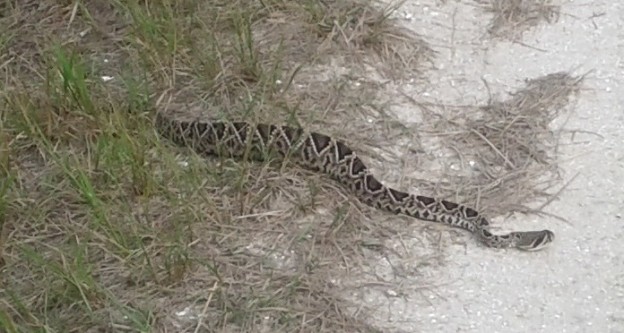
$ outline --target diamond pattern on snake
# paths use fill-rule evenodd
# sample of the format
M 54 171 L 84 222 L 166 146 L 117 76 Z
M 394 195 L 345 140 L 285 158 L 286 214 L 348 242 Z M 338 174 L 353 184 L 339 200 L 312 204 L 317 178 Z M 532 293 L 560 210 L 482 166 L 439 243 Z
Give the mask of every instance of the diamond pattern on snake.
M 493 248 L 515 248 L 527 251 L 534 251 L 542 249 L 554 241 L 554 234 L 551 230 L 531 231 L 518 231 L 505 234 L 495 234 L 489 231 L 489 221 L 475 210 L 467 206 L 440 199 L 400 191 L 382 184 L 370 171 L 356 153 L 344 143 L 332 137 L 317 132 L 307 132 L 300 128 L 270 124 L 252 124 L 247 122 L 211 121 L 193 121 L 179 120 L 166 116 L 159 112 L 156 116 L 155 126 L 160 135 L 179 145 L 189 147 L 202 156 L 215 155 L 237 158 L 247 157 L 253 160 L 263 160 L 269 153 L 283 158 L 288 156 L 289 160 L 306 169 L 324 173 L 348 188 L 353 195 L 366 204 L 391 213 L 406 215 L 417 219 L 445 224 L 469 231 L 485 246 Z

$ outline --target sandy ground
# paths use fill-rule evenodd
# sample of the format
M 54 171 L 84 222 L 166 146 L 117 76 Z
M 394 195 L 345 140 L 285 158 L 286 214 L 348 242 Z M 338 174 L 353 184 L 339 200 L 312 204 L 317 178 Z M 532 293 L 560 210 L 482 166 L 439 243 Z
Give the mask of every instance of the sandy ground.
M 407 1 L 398 12 L 409 27 L 425 36 L 439 54 L 435 61 L 436 70 L 426 74 L 431 83 L 423 94 L 422 88 L 407 93 L 426 95 L 433 102 L 475 104 L 486 104 L 489 93 L 481 80 L 486 79 L 492 92 L 499 95 L 522 86 L 523 81 L 561 71 L 581 75 L 591 70 L 578 97 L 553 125 L 580 132 L 563 137 L 559 158 L 565 181 L 577 176 L 556 201 L 547 207 L 545 211 L 567 219 L 569 223 L 550 217 L 519 216 L 494 219 L 494 224 L 510 230 L 550 229 L 556 233 L 556 241 L 552 247 L 542 252 L 526 253 L 514 250 L 498 251 L 476 246 L 471 238 L 466 246 L 455 245 L 445 251 L 446 265 L 428 268 L 428 278 L 434 284 L 411 294 L 395 295 L 374 290 L 355 295 L 378 309 L 376 320 L 380 326 L 399 331 L 428 332 L 624 332 L 624 247 L 620 244 L 624 235 L 624 193 L 621 186 L 624 182 L 624 99 L 622 95 L 624 3 L 604 1 L 568 1 L 562 3 L 561 16 L 556 23 L 540 26 L 525 33 L 521 44 L 502 41 L 493 41 L 485 36 L 489 17 L 471 2 Z M 397 285 L 409 285 L 417 282 L 396 278 Z M 381 260 L 375 264 L 382 275 L 385 266 Z M 395 113 L 410 113 L 398 108 Z

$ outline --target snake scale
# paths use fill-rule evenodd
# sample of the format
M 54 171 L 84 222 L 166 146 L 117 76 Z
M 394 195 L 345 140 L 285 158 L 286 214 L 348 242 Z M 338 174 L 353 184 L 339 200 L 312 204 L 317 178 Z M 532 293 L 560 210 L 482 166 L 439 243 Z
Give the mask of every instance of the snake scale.
M 441 199 L 402 192 L 384 185 L 374 177 L 356 153 L 344 143 L 324 134 L 305 131 L 301 128 L 268 124 L 252 124 L 247 122 L 219 121 L 178 120 L 158 112 L 156 116 L 155 126 L 160 135 L 178 145 L 189 147 L 202 156 L 215 155 L 236 158 L 248 158 L 252 160 L 265 160 L 267 156 L 275 155 L 289 160 L 306 169 L 324 173 L 348 188 L 358 199 L 370 206 L 397 214 L 405 215 L 422 220 L 441 223 L 468 230 L 487 247 L 496 248 L 515 248 L 527 251 L 534 251 L 542 249 L 554 241 L 554 234 L 551 230 L 513 232 L 497 235 L 489 231 L 489 223 L 486 218 L 470 207 Z

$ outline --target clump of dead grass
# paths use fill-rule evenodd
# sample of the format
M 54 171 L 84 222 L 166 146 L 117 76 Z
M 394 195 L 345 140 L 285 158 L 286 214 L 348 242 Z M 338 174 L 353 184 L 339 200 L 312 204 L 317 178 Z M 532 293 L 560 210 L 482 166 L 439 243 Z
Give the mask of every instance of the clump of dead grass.
M 284 1 L 275 1 L 265 7 L 269 14 L 267 20 L 258 25 L 258 40 L 263 47 L 270 49 L 283 48 L 301 50 L 288 60 L 299 62 L 305 61 L 326 61 L 330 60 L 339 65 L 348 66 L 365 64 L 380 71 L 384 75 L 397 78 L 418 74 L 425 62 L 431 59 L 433 52 L 427 43 L 413 32 L 398 25 L 391 15 L 400 6 L 401 2 L 385 5 L 365 0 L 331 1 L 310 1 L 303 4 Z
M 519 40 L 524 32 L 531 28 L 536 26 L 543 22 L 551 24 L 557 21 L 559 16 L 560 6 L 553 5 L 551 0 L 478 0 L 477 2 L 483 5 L 486 12 L 492 13 L 494 16 L 489 26 L 488 31 L 493 37 L 505 38 L 515 40 Z
M 492 100 L 485 106 L 477 108 L 466 107 L 456 110 L 456 115 L 450 118 L 439 118 L 434 121 L 434 130 L 443 140 L 445 146 L 450 148 L 458 158 L 461 170 L 474 170 L 461 176 L 449 170 L 445 178 L 450 179 L 448 183 L 438 184 L 436 191 L 442 195 L 451 196 L 462 202 L 469 202 L 491 216 L 495 216 L 512 212 L 533 213 L 541 213 L 542 208 L 553 199 L 553 186 L 559 183 L 560 177 L 557 162 L 554 158 L 558 146 L 557 133 L 550 128 L 551 123 L 573 95 L 579 91 L 583 77 L 575 77 L 567 73 L 561 72 L 534 79 L 528 80 L 525 86 L 511 94 L 511 98 L 502 101 Z M 534 210 L 529 206 L 540 201 L 544 204 Z

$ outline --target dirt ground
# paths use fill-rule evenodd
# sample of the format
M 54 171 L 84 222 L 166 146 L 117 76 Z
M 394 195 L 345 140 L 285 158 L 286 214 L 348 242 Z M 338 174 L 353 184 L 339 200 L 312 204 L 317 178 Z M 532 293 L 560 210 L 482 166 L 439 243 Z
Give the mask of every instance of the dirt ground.
M 624 167 L 622 93 L 624 4 L 605 1 L 411 1 L 389 4 L 366 1 L 109 1 L 6 1 L 0 5 L 0 97 L 0 332 L 624 332 L 624 247 L 616 245 L 624 235 Z M 537 252 L 487 249 L 466 231 L 380 212 L 359 202 L 335 181 L 285 162 L 251 162 L 202 157 L 160 138 L 152 128 L 155 111 L 188 118 L 229 118 L 296 125 L 337 136 L 358 152 L 379 179 L 402 190 L 436 196 L 470 205 L 491 218 L 494 232 L 550 229 L 557 236 L 550 248 Z
M 407 332 L 624 332 L 624 250 L 619 241 L 623 235 L 624 198 L 621 186 L 624 180 L 624 114 L 622 110 L 622 83 L 624 44 L 619 31 L 624 23 L 624 6 L 619 3 L 600 1 L 573 1 L 561 3 L 559 19 L 551 24 L 543 24 L 524 33 L 520 43 L 486 38 L 488 23 L 487 16 L 470 3 L 424 1 L 408 2 L 402 8 L 406 25 L 428 38 L 438 53 L 435 71 L 430 73 L 427 86 L 414 89 L 404 87 L 408 94 L 424 96 L 433 103 L 456 104 L 485 103 L 491 94 L 502 94 L 515 90 L 524 80 L 560 71 L 570 71 L 579 75 L 589 71 L 578 99 L 566 108 L 551 127 L 562 134 L 557 155 L 563 181 L 570 183 L 544 210 L 553 216 L 530 216 L 516 215 L 494 219 L 504 229 L 516 229 L 546 227 L 555 231 L 557 237 L 553 248 L 538 253 L 502 252 L 466 245 L 452 245 L 445 252 L 445 265 L 427 267 L 425 275 L 431 285 L 403 294 L 387 294 L 392 287 L 372 288 L 357 295 L 381 309 L 377 319 L 385 325 Z M 376 275 L 392 276 L 388 260 L 381 257 L 369 265 Z M 388 284 L 392 286 L 415 286 L 413 279 L 391 277 Z M 421 243 L 403 240 L 401 245 L 410 253 L 418 253 Z M 397 111 L 409 115 L 411 111 L 406 107 Z

